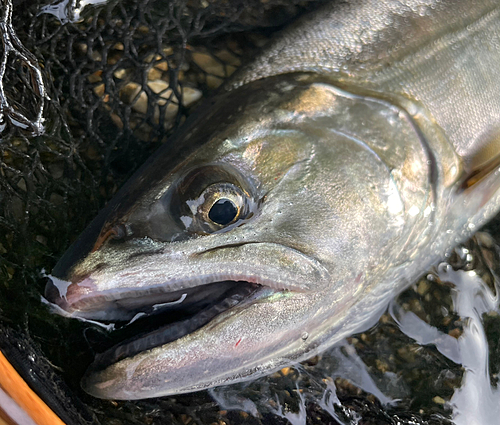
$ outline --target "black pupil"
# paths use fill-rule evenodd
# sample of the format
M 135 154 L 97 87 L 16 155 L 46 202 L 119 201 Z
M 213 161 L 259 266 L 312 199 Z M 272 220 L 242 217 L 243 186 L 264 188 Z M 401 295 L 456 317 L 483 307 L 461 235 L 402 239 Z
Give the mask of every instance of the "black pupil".
M 232 222 L 236 216 L 238 211 L 234 203 L 227 199 L 221 199 L 212 205 L 208 215 L 211 220 L 216 223 L 222 225 L 226 225 Z

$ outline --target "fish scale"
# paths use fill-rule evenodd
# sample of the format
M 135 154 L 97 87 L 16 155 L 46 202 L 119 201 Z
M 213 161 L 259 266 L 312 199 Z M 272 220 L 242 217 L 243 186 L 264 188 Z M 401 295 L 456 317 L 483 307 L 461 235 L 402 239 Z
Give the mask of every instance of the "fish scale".
M 312 72 L 329 73 L 341 82 L 380 92 L 385 96 L 392 93 L 405 96 L 424 106 L 443 130 L 459 156 L 468 162 L 471 156 L 499 134 L 484 133 L 500 120 L 500 72 L 498 68 L 500 53 L 500 7 L 496 1 L 445 1 L 352 1 L 341 4 L 331 4 L 316 14 L 307 17 L 283 33 L 269 48 L 247 67 L 242 69 L 228 85 L 228 89 L 259 79 L 290 72 Z M 293 35 L 294 43 L 288 41 Z

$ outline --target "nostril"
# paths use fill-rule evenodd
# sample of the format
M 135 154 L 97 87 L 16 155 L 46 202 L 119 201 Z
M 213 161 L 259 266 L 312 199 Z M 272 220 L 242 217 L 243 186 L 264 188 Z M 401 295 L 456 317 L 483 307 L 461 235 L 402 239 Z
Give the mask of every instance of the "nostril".
M 110 236 L 112 239 L 117 240 L 124 239 L 127 235 L 127 231 L 126 227 L 122 224 L 120 224 L 115 226 L 111 229 Z
M 114 240 L 120 240 L 124 238 L 129 235 L 126 226 L 122 224 L 118 224 L 107 230 L 103 229 L 103 230 L 97 239 L 91 252 L 97 251 L 100 247 L 104 245 L 105 242 L 111 239 Z

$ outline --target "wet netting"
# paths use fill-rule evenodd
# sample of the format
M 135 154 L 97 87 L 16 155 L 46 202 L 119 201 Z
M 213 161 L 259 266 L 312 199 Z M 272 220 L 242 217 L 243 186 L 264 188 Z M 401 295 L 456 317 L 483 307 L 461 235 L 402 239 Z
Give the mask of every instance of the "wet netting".
M 205 392 L 133 402 L 119 402 L 94 399 L 80 389 L 79 380 L 94 357 L 93 349 L 108 338 L 102 329 L 51 314 L 41 301 L 46 277 L 64 251 L 141 163 L 163 143 L 169 143 L 169 137 L 205 97 L 212 95 L 227 77 L 259 50 L 272 34 L 310 9 L 318 8 L 319 1 L 293 0 L 109 0 L 65 0 L 58 3 L 33 0 L 0 0 L 0 348 L 29 384 L 67 424 L 172 424 L 176 425 L 205 424 L 271 424 L 300 423 L 315 424 L 449 424 L 450 412 L 448 402 L 462 379 L 464 369 L 428 346 L 420 346 L 400 332 L 392 316 L 385 314 L 376 328 L 350 339 L 348 345 L 335 349 L 334 356 L 313 359 L 296 368 L 287 368 L 253 384 L 226 391 Z M 459 318 L 436 302 L 450 299 L 450 285 L 425 279 L 401 296 L 402 305 L 443 332 L 458 337 L 463 326 Z M 399 397 L 400 403 L 392 403 L 357 382 L 353 375 L 347 380 L 332 370 L 361 370 L 356 355 L 362 356 L 378 385 Z M 500 264 L 494 242 L 489 249 L 477 243 L 470 250 L 479 265 Z M 492 315 L 488 326 L 496 332 L 500 327 Z M 316 400 L 304 407 L 306 393 Z M 246 411 L 222 407 L 246 406 Z M 499 371 L 495 365 L 492 376 Z

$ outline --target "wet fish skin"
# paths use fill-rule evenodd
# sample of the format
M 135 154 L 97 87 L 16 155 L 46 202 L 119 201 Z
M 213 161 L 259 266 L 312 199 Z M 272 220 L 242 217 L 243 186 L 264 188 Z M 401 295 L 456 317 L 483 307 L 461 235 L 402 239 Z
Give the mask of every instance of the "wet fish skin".
M 496 47 L 500 36 L 500 6 L 494 1 L 438 1 L 428 0 L 397 2 L 367 0 L 328 5 L 283 33 L 259 58 L 236 74 L 219 95 L 184 127 L 175 140 L 152 157 L 99 215 L 53 270 L 54 275 L 69 282 L 67 287 L 48 285 L 47 296 L 77 317 L 117 319 L 130 319 L 141 307 L 139 293 L 152 296 L 222 280 L 249 281 L 264 285 L 252 297 L 223 313 L 202 328 L 175 341 L 122 360 L 102 370 L 92 367 L 81 384 L 87 392 L 101 398 L 134 399 L 181 393 L 252 378 L 311 356 L 376 320 L 390 298 L 443 256 L 446 250 L 465 239 L 496 213 L 500 205 L 499 180 L 495 171 L 500 113 L 500 50 Z M 197 216 L 205 187 L 222 182 L 232 185 L 248 211 L 237 222 L 212 233 Z M 120 308 L 123 300 L 137 297 L 135 308 Z M 127 236 L 115 242 L 109 238 L 118 228 Z

